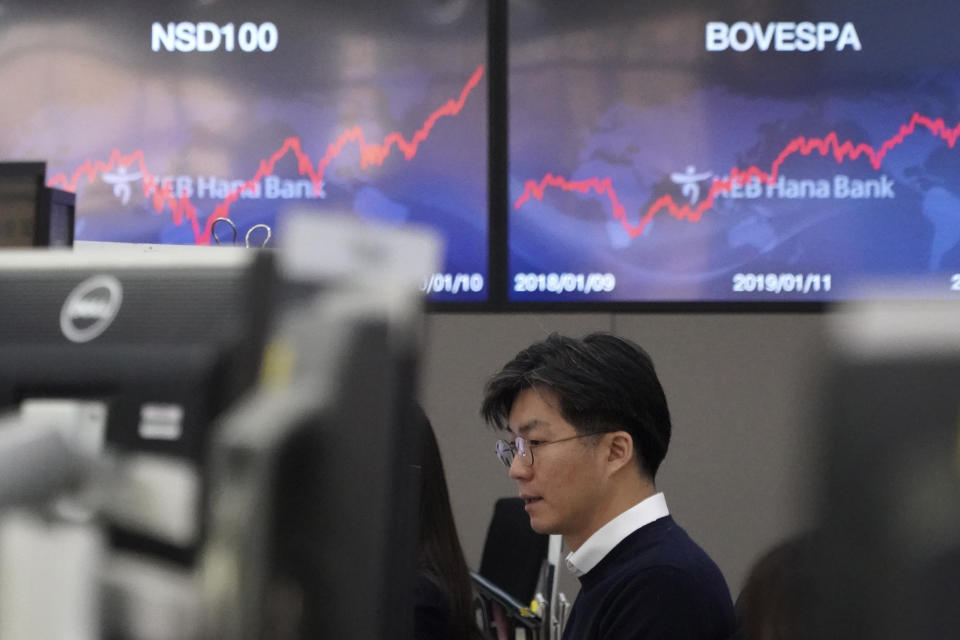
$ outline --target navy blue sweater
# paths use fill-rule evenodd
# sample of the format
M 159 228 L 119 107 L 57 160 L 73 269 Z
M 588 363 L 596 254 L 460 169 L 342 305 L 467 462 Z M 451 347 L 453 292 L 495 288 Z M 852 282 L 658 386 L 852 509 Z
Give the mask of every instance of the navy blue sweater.
M 718 567 L 668 515 L 638 529 L 622 541 L 591 570 L 580 578 L 581 590 L 575 602 L 563 635 L 564 640 L 644 640 L 653 639 L 726 640 L 734 631 L 734 612 L 729 590 Z

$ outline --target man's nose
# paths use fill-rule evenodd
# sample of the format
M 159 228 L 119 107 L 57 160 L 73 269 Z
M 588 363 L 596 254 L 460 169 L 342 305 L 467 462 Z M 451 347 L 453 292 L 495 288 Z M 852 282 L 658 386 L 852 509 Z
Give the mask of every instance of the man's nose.
M 521 459 L 521 455 L 517 454 L 512 461 L 509 470 L 509 477 L 516 480 L 529 478 L 532 473 L 532 465 L 528 465 Z

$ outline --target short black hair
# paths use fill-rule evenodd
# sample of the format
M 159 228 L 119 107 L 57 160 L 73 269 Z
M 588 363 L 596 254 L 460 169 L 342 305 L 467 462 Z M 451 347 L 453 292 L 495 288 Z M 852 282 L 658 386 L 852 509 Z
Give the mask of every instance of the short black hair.
M 653 479 L 666 454 L 671 434 L 671 423 L 666 398 L 651 359 L 645 350 L 631 341 L 608 333 L 592 333 L 580 339 L 553 334 L 521 351 L 486 383 L 481 413 L 487 423 L 497 429 L 508 429 L 508 417 L 517 395 L 526 389 L 542 387 L 551 390 L 559 400 L 558 412 L 581 434 L 600 433 L 623 430 L 631 434 L 641 468 Z

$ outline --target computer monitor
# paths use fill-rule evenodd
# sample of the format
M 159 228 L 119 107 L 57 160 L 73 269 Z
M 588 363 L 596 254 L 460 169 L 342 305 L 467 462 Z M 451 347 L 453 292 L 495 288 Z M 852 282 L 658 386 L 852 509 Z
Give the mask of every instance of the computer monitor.
M 11 410 L 36 401 L 73 400 L 98 404 L 104 417 L 104 448 L 124 454 L 149 454 L 153 459 L 168 460 L 178 471 L 183 494 L 177 519 L 183 526 L 172 534 L 163 522 L 154 522 L 158 528 L 138 526 L 136 517 L 112 521 L 111 534 L 113 546 L 144 551 L 186 566 L 191 565 L 203 535 L 203 466 L 208 456 L 211 422 L 255 382 L 270 319 L 273 271 L 269 254 L 224 249 L 170 253 L 12 250 L 0 253 L 0 305 L 0 408 Z M 151 521 L 150 506 L 143 503 L 141 515 Z
M 819 430 L 823 457 L 820 467 L 812 471 L 820 486 L 819 525 L 816 550 L 820 557 L 813 611 L 808 611 L 810 638 L 859 637 L 889 640 L 906 637 L 931 638 L 952 636 L 960 624 L 960 611 L 957 607 L 957 579 L 960 574 L 960 444 L 960 330 L 956 321 L 960 309 L 955 302 L 912 302 L 850 304 L 830 318 L 831 349 L 826 370 L 819 373 Z
M 74 233 L 75 194 L 61 189 L 49 187 L 45 184 L 46 166 L 44 162 L 0 162 L 0 247 L 50 246 L 55 247 L 72 246 Z
M 412 600 L 416 553 L 419 432 L 412 427 L 408 407 L 415 396 L 422 299 L 415 287 L 379 287 L 391 277 L 353 281 L 348 276 L 288 279 L 271 252 L 225 248 L 113 249 L 96 245 L 70 252 L 0 251 L 0 398 L 0 407 L 15 409 L 64 398 L 98 406 L 106 428 L 103 447 L 118 464 L 110 467 L 99 514 L 109 527 L 108 556 L 100 591 L 104 637 L 139 637 L 142 630 L 177 637 L 205 626 L 208 638 L 260 638 L 285 628 L 295 637 L 405 637 L 412 628 Z M 157 499 L 180 510 L 157 517 Z
M 414 579 L 417 559 L 419 469 L 415 466 L 420 434 L 408 408 L 415 392 L 416 328 L 396 307 L 391 314 L 348 293 L 344 301 L 336 294 L 319 304 L 332 308 L 300 326 L 299 339 L 291 333 L 280 334 L 272 345 L 283 364 L 293 352 L 299 364 L 283 365 L 255 393 L 233 408 L 219 424 L 211 464 L 211 531 L 202 564 L 207 604 L 205 633 L 210 637 L 251 640 L 282 631 L 292 638 L 408 638 L 412 632 Z

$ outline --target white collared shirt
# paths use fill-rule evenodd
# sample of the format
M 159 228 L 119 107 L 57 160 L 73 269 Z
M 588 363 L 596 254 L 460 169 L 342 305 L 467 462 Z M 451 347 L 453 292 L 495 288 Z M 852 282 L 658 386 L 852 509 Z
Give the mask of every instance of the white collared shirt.
M 635 505 L 606 523 L 593 534 L 575 551 L 568 554 L 565 560 L 568 569 L 578 578 L 587 573 L 597 565 L 609 552 L 634 531 L 661 518 L 666 517 L 669 513 L 663 492 L 658 492 Z

